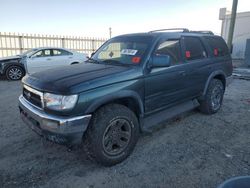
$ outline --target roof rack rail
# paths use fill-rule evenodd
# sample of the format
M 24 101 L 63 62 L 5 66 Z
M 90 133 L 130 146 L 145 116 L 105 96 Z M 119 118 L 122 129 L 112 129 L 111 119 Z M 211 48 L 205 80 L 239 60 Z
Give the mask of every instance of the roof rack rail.
M 171 28 L 167 29 L 162 29 L 149 31 L 149 33 L 159 32 L 164 31 L 172 31 L 176 30 L 176 31 L 180 30 L 182 32 L 189 32 L 189 30 L 185 28 Z
M 201 31 L 203 30 L 199 31 L 188 31 L 194 33 L 208 34 L 214 35 L 215 34 L 211 31 L 207 30 Z

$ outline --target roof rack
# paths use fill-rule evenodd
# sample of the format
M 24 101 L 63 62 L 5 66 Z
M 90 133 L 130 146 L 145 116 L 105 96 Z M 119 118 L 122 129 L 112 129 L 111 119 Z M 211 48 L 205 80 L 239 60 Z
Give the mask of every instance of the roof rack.
M 192 31 L 185 28 L 170 28 L 168 29 L 162 29 L 149 31 L 149 33 L 152 33 L 166 31 L 177 31 L 184 32 L 195 33 L 208 34 L 213 35 L 215 34 L 211 31 L 206 30 L 202 31 L 203 30 L 199 31 Z
M 208 34 L 214 35 L 215 34 L 211 31 L 206 30 L 202 31 L 188 31 L 194 33 Z
M 162 29 L 149 31 L 149 33 L 159 32 L 164 31 L 176 31 L 180 30 L 182 32 L 189 32 L 189 30 L 185 28 L 171 28 L 167 29 Z

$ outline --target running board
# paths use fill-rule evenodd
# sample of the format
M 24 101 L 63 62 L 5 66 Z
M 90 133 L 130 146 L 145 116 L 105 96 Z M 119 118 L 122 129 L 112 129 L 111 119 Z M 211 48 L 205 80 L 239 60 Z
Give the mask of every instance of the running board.
M 142 124 L 141 128 L 143 132 L 152 132 L 152 128 L 156 125 L 162 122 L 172 118 L 180 114 L 191 110 L 199 106 L 200 105 L 198 101 L 195 99 L 180 104 L 162 111 L 149 116 L 150 117 L 147 117 L 142 120 Z

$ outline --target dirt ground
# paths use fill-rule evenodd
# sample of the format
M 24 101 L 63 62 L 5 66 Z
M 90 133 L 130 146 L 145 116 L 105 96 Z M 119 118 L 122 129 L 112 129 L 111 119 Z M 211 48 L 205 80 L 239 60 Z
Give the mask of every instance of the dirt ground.
M 223 181 L 233 176 L 246 175 L 250 175 L 250 81 L 236 79 L 226 90 L 223 107 L 217 114 L 211 116 L 203 115 L 196 111 L 189 112 L 172 121 L 163 123 L 162 127 L 156 130 L 150 135 L 142 135 L 134 151 L 130 157 L 122 163 L 110 168 L 100 166 L 87 160 L 85 155 L 80 148 L 76 149 L 70 150 L 65 147 L 45 141 L 33 132 L 23 123 L 19 117 L 18 106 L 18 97 L 21 92 L 21 86 L 20 82 L 10 82 L 2 80 L 0 82 L 0 187 L 16 187 L 20 188 L 37 187 L 52 188 L 87 187 L 91 188 L 98 187 L 143 187 L 210 188 L 214 188 Z

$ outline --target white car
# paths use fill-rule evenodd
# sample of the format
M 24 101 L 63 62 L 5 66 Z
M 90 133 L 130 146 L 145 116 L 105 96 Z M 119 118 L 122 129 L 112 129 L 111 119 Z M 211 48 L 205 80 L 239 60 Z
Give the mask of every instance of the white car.
M 26 73 L 30 74 L 44 70 L 45 70 L 57 67 L 81 63 L 87 60 L 87 54 L 80 53 L 62 48 L 35 48 L 30 50 L 29 50 L 22 54 L 15 56 L 10 57 L 0 58 L 0 76 L 2 75 L 6 76 L 9 80 L 18 80 L 22 78 L 25 74 Z
M 41 71 L 57 67 L 75 64 L 81 63 L 87 60 L 87 54 L 85 54 L 77 52 L 62 48 L 37 48 L 29 51 L 25 53 L 25 57 L 22 61 L 26 70 L 26 73 L 30 74 Z

